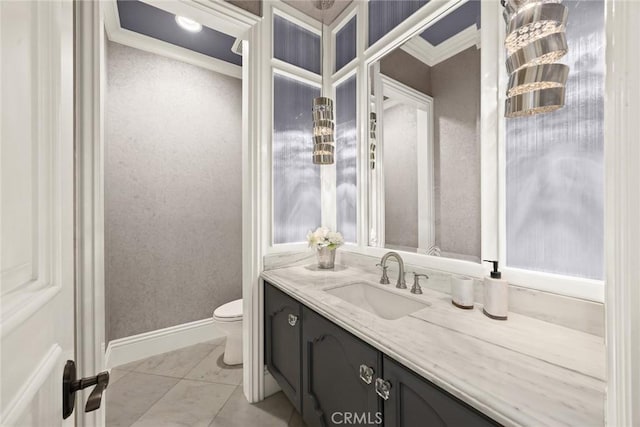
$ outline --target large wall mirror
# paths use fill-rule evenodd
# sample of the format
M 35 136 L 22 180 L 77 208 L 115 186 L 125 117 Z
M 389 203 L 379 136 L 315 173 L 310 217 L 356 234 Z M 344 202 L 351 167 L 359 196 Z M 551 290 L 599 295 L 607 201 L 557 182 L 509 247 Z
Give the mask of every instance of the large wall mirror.
M 479 263 L 481 250 L 480 139 L 481 74 L 480 69 L 480 1 L 471 0 L 463 3 L 428 25 L 404 43 L 369 66 L 370 99 L 368 208 L 369 212 L 369 245 L 374 246 L 470 261 Z

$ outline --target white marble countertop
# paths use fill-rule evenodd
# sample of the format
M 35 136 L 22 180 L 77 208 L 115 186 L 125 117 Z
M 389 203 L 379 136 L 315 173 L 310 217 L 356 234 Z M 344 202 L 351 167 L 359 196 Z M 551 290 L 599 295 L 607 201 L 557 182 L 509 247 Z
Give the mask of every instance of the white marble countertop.
M 449 295 L 423 288 L 424 295 L 412 295 L 408 291 L 394 288 L 395 278 L 391 278 L 392 285 L 378 285 L 378 272 L 349 267 L 330 271 L 318 270 L 312 267 L 296 266 L 262 272 L 264 279 L 298 300 L 435 384 L 506 426 L 604 426 L 605 348 L 603 338 L 510 312 L 508 321 L 496 321 L 484 316 L 480 308 L 461 310 L 451 304 Z M 364 281 L 402 295 L 428 302 L 430 306 L 397 320 L 384 320 L 323 290 L 356 281 Z

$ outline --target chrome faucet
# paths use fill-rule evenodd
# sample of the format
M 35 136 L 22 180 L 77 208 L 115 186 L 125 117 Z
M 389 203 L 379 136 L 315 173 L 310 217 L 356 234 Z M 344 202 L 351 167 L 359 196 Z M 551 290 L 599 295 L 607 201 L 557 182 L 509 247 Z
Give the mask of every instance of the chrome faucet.
M 410 292 L 414 294 L 422 294 L 423 292 L 419 283 L 419 278 L 422 277 L 426 279 L 429 279 L 428 275 L 424 274 L 419 274 L 414 272 L 414 282 Z
M 389 280 L 386 272 L 387 270 L 386 261 L 387 263 L 388 258 L 393 257 L 397 260 L 399 267 L 399 272 L 398 279 L 396 284 L 396 288 L 402 289 L 406 289 L 407 287 L 405 279 L 404 263 L 401 257 L 398 253 L 394 252 L 387 252 L 381 259 L 380 266 L 382 267 L 383 273 L 380 282 L 382 284 L 389 284 Z

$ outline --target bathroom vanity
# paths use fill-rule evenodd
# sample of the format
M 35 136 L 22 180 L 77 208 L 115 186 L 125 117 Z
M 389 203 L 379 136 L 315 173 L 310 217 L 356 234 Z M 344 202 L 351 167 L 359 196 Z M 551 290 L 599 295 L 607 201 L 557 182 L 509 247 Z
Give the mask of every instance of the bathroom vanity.
M 452 426 L 524 425 L 535 426 L 569 425 L 582 426 L 603 426 L 604 384 L 604 344 L 601 337 L 515 314 L 506 322 L 495 321 L 483 316 L 479 307 L 472 310 L 460 310 L 451 305 L 449 295 L 426 288 L 423 295 L 413 295 L 392 285 L 380 285 L 375 271 L 350 267 L 336 271 L 317 271 L 307 266 L 294 266 L 263 272 L 264 287 L 265 365 L 309 426 L 338 425 L 346 412 L 357 414 L 364 425 L 407 426 L 443 425 Z
M 366 424 L 377 424 L 383 421 L 385 426 L 407 426 L 430 425 L 459 426 L 488 426 L 497 424 L 432 383 L 424 379 L 383 353 L 279 290 L 269 283 L 265 283 L 265 358 L 267 366 L 297 410 L 302 413 L 308 426 L 320 426 L 340 423 L 346 413 L 356 414 Z

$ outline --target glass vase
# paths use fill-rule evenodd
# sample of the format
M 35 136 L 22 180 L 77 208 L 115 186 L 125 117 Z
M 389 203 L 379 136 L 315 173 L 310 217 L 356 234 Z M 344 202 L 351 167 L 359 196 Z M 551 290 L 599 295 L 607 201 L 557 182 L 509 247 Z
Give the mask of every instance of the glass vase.
M 336 250 L 332 250 L 327 247 L 321 247 L 323 248 L 318 248 L 316 253 L 318 262 L 318 267 L 321 269 L 334 269 Z

